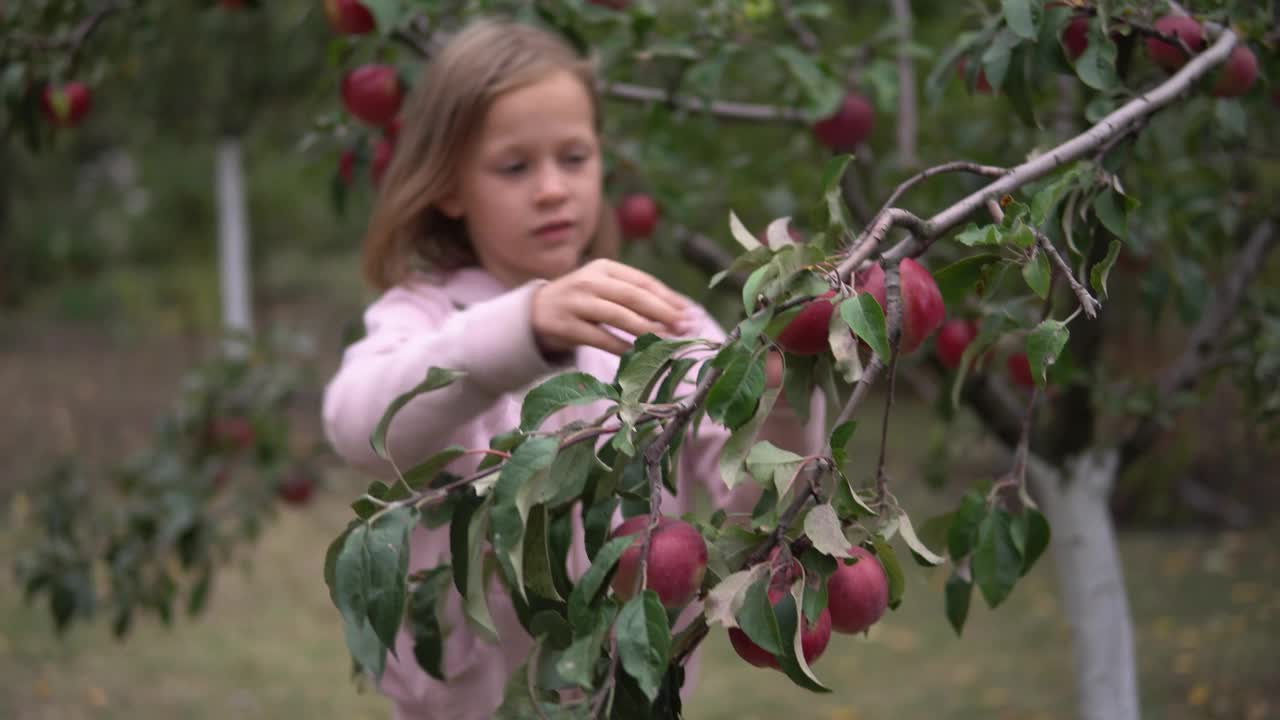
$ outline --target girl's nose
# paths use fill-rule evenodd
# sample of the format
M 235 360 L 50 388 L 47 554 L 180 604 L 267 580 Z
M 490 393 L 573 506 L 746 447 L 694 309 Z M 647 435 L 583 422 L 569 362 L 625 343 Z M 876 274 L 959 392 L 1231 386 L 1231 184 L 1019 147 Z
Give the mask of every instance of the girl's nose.
M 567 180 L 563 173 L 552 164 L 547 164 L 539 174 L 537 180 L 537 198 L 540 203 L 553 202 L 563 199 L 567 194 L 568 187 Z

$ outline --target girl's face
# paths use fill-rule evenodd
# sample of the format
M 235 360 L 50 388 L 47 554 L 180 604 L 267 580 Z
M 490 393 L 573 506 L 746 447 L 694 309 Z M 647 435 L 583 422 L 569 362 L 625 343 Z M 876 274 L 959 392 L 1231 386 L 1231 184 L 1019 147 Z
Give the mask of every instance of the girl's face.
M 465 221 L 471 243 L 481 265 L 510 288 L 535 278 L 556 278 L 576 268 L 596 231 L 601 204 L 602 168 L 591 98 L 576 76 L 561 70 L 530 85 L 501 94 L 490 106 L 476 140 L 462 161 L 456 188 L 438 205 L 445 214 Z

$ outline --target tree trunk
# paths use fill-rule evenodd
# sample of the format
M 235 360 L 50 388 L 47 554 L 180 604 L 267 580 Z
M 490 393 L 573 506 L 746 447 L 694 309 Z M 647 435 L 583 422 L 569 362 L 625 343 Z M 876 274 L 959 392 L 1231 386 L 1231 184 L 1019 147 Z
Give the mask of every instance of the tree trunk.
M 1049 521 L 1053 534 L 1051 545 L 1060 592 L 1071 629 L 1080 714 L 1082 720 L 1138 720 L 1140 716 L 1133 628 L 1115 533 L 1108 502 L 1118 472 L 1119 456 L 1115 449 L 1094 449 L 1068 461 L 1065 470 L 1057 470 L 1041 465 L 1030 468 L 1030 480 L 1038 500 Z
M 216 183 L 218 202 L 219 273 L 223 324 L 230 336 L 226 342 L 225 351 L 233 355 L 245 352 L 253 330 L 249 257 L 249 234 L 246 209 L 244 174 L 241 151 L 241 142 L 239 136 L 225 136 L 217 146 Z

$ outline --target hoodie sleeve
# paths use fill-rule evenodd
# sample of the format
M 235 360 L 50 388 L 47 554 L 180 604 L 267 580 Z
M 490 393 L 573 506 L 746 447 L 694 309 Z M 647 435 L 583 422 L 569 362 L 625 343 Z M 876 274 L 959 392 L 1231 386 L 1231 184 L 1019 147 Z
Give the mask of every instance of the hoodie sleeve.
M 366 336 L 346 349 L 340 367 L 326 387 L 323 400 L 323 420 L 326 436 L 337 453 L 350 463 L 380 473 L 389 472 L 389 465 L 375 454 L 370 443 L 371 434 L 392 400 L 421 383 L 432 366 L 462 371 L 466 374 L 450 386 L 418 396 L 398 412 L 388 431 L 387 448 L 400 467 L 410 467 L 449 443 L 503 396 L 559 369 L 548 362 L 536 346 L 531 323 L 531 300 L 541 281 L 533 281 L 512 291 L 461 310 L 455 308 L 443 290 L 429 286 L 400 287 L 390 290 L 365 311 Z

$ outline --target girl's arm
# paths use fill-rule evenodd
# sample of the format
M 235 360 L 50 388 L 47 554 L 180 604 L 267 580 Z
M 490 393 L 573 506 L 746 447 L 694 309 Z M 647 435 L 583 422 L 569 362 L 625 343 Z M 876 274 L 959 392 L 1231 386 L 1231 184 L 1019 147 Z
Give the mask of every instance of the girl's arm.
M 323 415 L 325 432 L 335 450 L 348 462 L 385 475 L 391 469 L 370 447 L 370 435 L 392 401 L 424 380 L 431 366 L 460 370 L 467 373 L 453 384 L 415 398 L 398 412 L 387 433 L 387 449 L 404 470 L 466 434 L 469 425 L 506 395 L 560 369 L 545 358 L 536 345 L 531 324 L 531 297 L 542 282 L 536 280 L 492 299 L 456 310 L 443 290 L 427 285 L 393 288 L 368 309 L 364 317 L 366 336 L 346 349 L 340 368 L 324 390 Z

